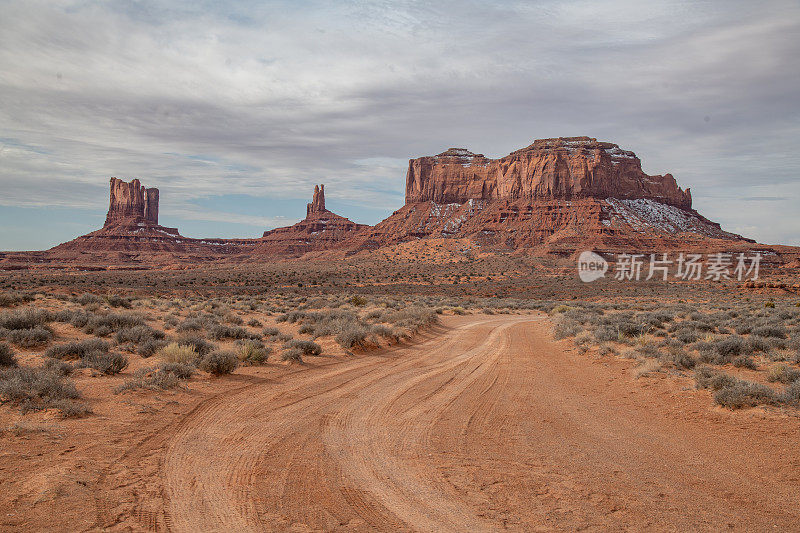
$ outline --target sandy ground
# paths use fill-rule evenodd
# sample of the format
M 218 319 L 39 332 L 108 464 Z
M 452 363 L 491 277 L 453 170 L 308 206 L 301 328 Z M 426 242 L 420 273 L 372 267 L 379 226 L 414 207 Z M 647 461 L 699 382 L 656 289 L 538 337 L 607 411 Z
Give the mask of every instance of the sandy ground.
M 264 368 L 192 386 L 193 390 L 170 395 L 143 393 L 129 397 L 129 412 L 100 414 L 92 420 L 58 421 L 3 435 L 0 458 L 2 529 L 235 531 L 378 530 L 459 531 L 516 530 L 797 530 L 800 519 L 800 419 L 790 414 L 758 409 L 733 412 L 711 406 L 707 391 L 695 391 L 689 379 L 662 375 L 634 380 L 629 361 L 584 356 L 549 338 L 549 323 L 541 316 L 447 316 L 442 327 L 412 345 L 342 360 L 318 358 L 309 366 Z

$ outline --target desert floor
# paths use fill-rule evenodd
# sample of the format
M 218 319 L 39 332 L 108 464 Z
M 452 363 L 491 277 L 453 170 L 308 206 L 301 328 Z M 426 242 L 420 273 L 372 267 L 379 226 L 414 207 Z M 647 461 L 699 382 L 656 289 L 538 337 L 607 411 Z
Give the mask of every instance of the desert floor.
M 625 529 L 642 530 L 794 530 L 800 522 L 800 418 L 788 412 L 758 408 L 732 411 L 713 405 L 706 390 L 697 390 L 690 378 L 659 373 L 636 380 L 633 360 L 581 355 L 570 341 L 552 341 L 552 326 L 545 314 L 448 316 L 410 342 L 362 356 L 314 358 L 306 365 L 248 367 L 229 377 L 195 383 L 191 390 L 129 397 L 123 410 L 98 401 L 91 419 L 57 420 L 4 435 L 0 459 L 2 526 L 3 530 L 175 530 L 179 531 L 384 530 L 436 531 Z

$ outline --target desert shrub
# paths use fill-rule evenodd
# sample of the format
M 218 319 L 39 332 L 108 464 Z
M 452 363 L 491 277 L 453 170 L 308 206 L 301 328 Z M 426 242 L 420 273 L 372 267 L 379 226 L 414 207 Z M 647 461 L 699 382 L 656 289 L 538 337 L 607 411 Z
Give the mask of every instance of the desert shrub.
M 49 322 L 53 321 L 53 315 L 48 311 L 32 307 L 28 307 L 21 309 L 17 309 L 0 313 L 0 327 L 9 330 L 27 330 L 46 325 Z
M 290 348 L 283 351 L 281 358 L 284 361 L 302 362 L 303 351 L 297 348 Z
M 363 347 L 371 331 L 367 327 L 357 323 L 350 323 L 339 332 L 335 337 L 335 341 L 344 349 L 351 349 L 355 347 Z
M 141 343 L 137 346 L 136 353 L 145 359 L 154 355 L 162 348 L 168 344 L 168 342 L 164 340 L 150 339 Z
M 212 326 L 209 332 L 210 337 L 217 340 L 230 339 L 236 340 L 237 339 L 256 339 L 260 337 L 256 334 L 250 333 L 244 328 L 237 326 L 228 326 L 220 324 Z
M 239 361 L 235 353 L 228 351 L 217 350 L 206 355 L 200 360 L 199 367 L 200 369 L 213 375 L 217 375 L 230 374 L 237 368 Z
M 0 399 L 19 406 L 23 412 L 51 408 L 59 409 L 63 416 L 74 416 L 78 412 L 85 415 L 88 409 L 74 401 L 81 397 L 73 382 L 64 376 L 45 368 L 14 367 L 0 370 Z
M 745 350 L 746 346 L 745 340 L 741 337 L 737 336 L 727 336 L 723 338 L 715 340 L 712 344 L 713 347 L 718 354 L 724 358 L 730 358 L 734 356 L 739 355 Z
M 59 345 L 52 346 L 46 350 L 44 354 L 46 357 L 63 360 L 68 359 L 79 359 L 92 352 L 108 352 L 110 347 L 108 343 L 99 339 L 89 339 L 82 341 L 75 341 Z
M 715 370 L 707 366 L 699 366 L 695 368 L 695 379 L 697 388 L 705 389 L 718 390 L 722 388 L 733 386 L 736 382 L 736 378 L 720 371 Z
M 180 344 L 176 342 L 172 342 L 163 347 L 157 352 L 157 356 L 165 362 L 189 364 L 194 363 L 198 358 L 198 354 L 194 347 L 190 345 Z
M 49 358 L 45 358 L 42 366 L 45 369 L 56 373 L 63 376 L 67 376 L 71 374 L 74 370 L 74 366 L 66 362 L 59 359 Z
M 179 344 L 192 347 L 199 356 L 204 356 L 212 351 L 216 350 L 217 346 L 201 337 L 193 336 L 184 336 L 178 339 Z
M 183 379 L 188 379 L 194 373 L 194 368 L 189 365 L 185 365 L 178 363 L 165 363 L 157 368 L 144 368 L 136 371 L 131 379 L 127 380 L 121 385 L 116 388 L 113 393 L 117 394 L 131 390 L 143 389 L 148 390 L 168 390 L 177 387 Z
M 699 339 L 699 335 L 694 329 L 680 329 L 674 337 L 679 341 L 685 344 L 690 344 L 695 342 Z
M 800 379 L 800 370 L 791 368 L 783 364 L 779 364 L 770 368 L 767 374 L 767 381 L 772 382 L 778 382 L 787 384 L 792 383 Z
M 104 374 L 111 375 L 122 372 L 128 365 L 128 359 L 123 354 L 96 351 L 98 352 L 92 352 L 82 357 L 78 363 L 78 367 L 83 368 L 92 368 Z
M 262 334 L 266 337 L 273 337 L 279 335 L 280 331 L 279 332 L 278 328 L 272 327 L 268 327 L 263 329 Z
M 399 334 L 393 329 L 389 327 L 382 324 L 372 325 L 372 333 L 390 340 L 391 341 L 397 341 L 399 338 Z
M 34 298 L 32 294 L 16 292 L 12 291 L 13 292 L 8 292 L 0 293 L 0 307 L 10 307 L 22 303 L 32 302 Z
M 299 328 L 298 333 L 301 334 L 309 334 L 314 335 L 316 332 L 316 327 L 310 324 L 304 324 Z
M 102 297 L 89 293 L 84 293 L 74 299 L 75 302 L 81 305 L 98 304 L 105 302 Z
M 248 326 L 256 328 L 262 327 L 263 324 L 258 320 L 254 318 L 250 319 L 247 323 Z
M 132 302 L 130 298 L 118 296 L 113 294 L 106 297 L 108 304 L 112 307 L 118 308 L 120 307 L 128 309 L 132 307 Z
M 757 353 L 764 353 L 769 351 L 771 346 L 764 338 L 752 336 L 747 338 L 747 348 L 750 352 Z
M 602 344 L 599 348 L 598 353 L 600 356 L 617 355 L 618 351 L 613 345 L 607 344 Z
M 554 339 L 559 340 L 569 337 L 573 337 L 582 331 L 583 331 L 583 326 L 576 322 L 571 320 L 559 320 L 554 327 L 554 334 L 553 332 Z
M 18 364 L 13 350 L 11 346 L 4 342 L 0 342 L 0 367 L 14 367 Z
M 745 355 L 741 355 L 736 357 L 732 361 L 732 366 L 739 368 L 745 368 L 753 370 L 757 370 L 758 367 L 756 363 L 750 356 Z
M 607 325 L 602 325 L 594 330 L 593 334 L 595 339 L 599 342 L 615 341 L 618 340 L 620 335 L 617 329 L 611 326 Z
M 165 362 L 160 365 L 159 369 L 163 372 L 172 374 L 181 379 L 185 380 L 190 379 L 195 373 L 195 366 L 181 363 Z
M 148 341 L 164 339 L 165 335 L 163 331 L 157 330 L 147 325 L 132 326 L 134 327 L 120 329 L 116 334 L 116 339 L 118 343 L 133 342 L 131 343 L 137 344 Z
M 303 355 L 309 355 L 316 356 L 322 354 L 322 349 L 320 345 L 315 342 L 306 340 L 292 340 L 283 345 L 285 349 L 292 348 L 296 348 L 302 351 Z
M 796 404 L 800 403 L 800 380 L 795 380 L 788 386 L 780 396 L 780 401 L 787 403 L 791 403 Z
M 733 385 L 721 388 L 715 391 L 713 395 L 714 402 L 721 406 L 736 409 L 749 407 L 753 407 L 760 404 L 770 404 L 775 402 L 776 396 L 773 390 L 768 387 L 758 383 L 737 379 Z
M 673 364 L 676 368 L 683 369 L 693 369 L 696 365 L 696 360 L 689 354 L 682 350 L 675 350 L 665 355 L 663 359 Z
M 781 325 L 763 325 L 753 329 L 752 334 L 756 336 L 763 337 L 772 337 L 776 338 L 785 339 L 787 335 L 787 331 L 785 327 Z
M 18 346 L 25 348 L 32 348 L 47 345 L 53 338 L 53 331 L 47 326 L 36 326 L 30 329 L 17 329 L 9 331 L 7 335 L 7 339 Z
M 126 328 L 131 328 L 135 326 L 144 325 L 145 321 L 141 315 L 133 313 L 112 313 L 102 315 L 92 315 L 82 330 L 88 334 L 103 337 Z
M 244 322 L 243 318 L 235 314 L 231 313 L 225 317 L 225 321 L 230 324 L 237 325 L 242 325 L 245 323 Z
M 272 348 L 266 347 L 259 343 L 251 341 L 244 341 L 239 347 L 237 353 L 238 359 L 244 363 L 251 364 L 260 364 L 267 360 L 268 356 L 272 352 Z
M 177 326 L 176 331 L 180 332 L 197 331 L 204 329 L 204 322 L 197 318 L 188 318 Z

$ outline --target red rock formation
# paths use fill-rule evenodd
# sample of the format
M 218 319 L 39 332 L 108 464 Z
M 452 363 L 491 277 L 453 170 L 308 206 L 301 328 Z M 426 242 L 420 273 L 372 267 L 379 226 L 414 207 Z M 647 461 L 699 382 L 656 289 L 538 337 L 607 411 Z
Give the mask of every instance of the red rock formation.
M 514 152 L 500 159 L 490 159 L 463 149 L 452 148 L 438 155 L 409 160 L 406 184 L 406 204 L 428 201 L 439 203 L 463 203 L 469 200 L 563 199 L 590 198 L 649 199 L 684 209 L 691 209 L 691 193 L 679 188 L 671 175 L 649 176 L 642 171 L 640 161 L 633 152 L 622 150 L 616 144 L 600 142 L 588 136 L 537 140 L 528 147 Z
M 713 244 L 716 249 L 751 241 L 726 231 L 691 209 L 691 192 L 682 190 L 671 175 L 649 176 L 642 171 L 640 161 L 633 153 L 588 137 L 537 140 L 528 147 L 496 160 L 453 147 L 440 155 L 409 160 L 406 188 L 406 205 L 381 223 L 357 236 L 347 245 L 356 249 L 366 249 L 418 239 L 450 237 L 470 239 L 484 247 L 507 250 L 534 250 L 567 255 L 579 249 L 652 251 Z
M 123 223 L 143 223 L 153 225 L 158 225 L 159 203 L 159 189 L 152 188 L 148 189 L 141 186 L 139 180 L 135 179 L 128 183 L 113 176 L 110 180 L 110 199 L 108 213 L 106 219 L 105 226 Z
M 324 194 L 324 185 L 315 186 L 313 198 L 311 203 L 307 204 L 307 215 L 305 219 L 291 226 L 266 231 L 255 250 L 257 253 L 277 255 L 301 255 L 307 252 L 335 248 L 355 234 L 369 227 L 369 226 L 353 222 L 326 209 Z
M 307 217 L 311 216 L 312 214 L 326 212 L 325 204 L 324 191 L 324 185 L 319 185 L 315 187 L 312 200 L 312 203 L 307 204 Z

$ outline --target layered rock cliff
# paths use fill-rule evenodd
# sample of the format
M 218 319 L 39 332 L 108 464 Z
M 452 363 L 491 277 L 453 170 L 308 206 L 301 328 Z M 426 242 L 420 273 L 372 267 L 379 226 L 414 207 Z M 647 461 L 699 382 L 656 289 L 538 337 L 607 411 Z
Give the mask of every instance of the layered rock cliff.
M 526 148 L 515 151 L 500 159 L 491 159 L 464 149 L 452 148 L 440 154 L 410 160 L 406 180 L 406 204 L 430 201 L 440 204 L 461 203 L 471 200 L 564 199 L 593 198 L 648 199 L 683 209 L 691 209 L 691 194 L 689 189 L 682 191 L 671 174 L 649 176 L 642 171 L 640 161 L 633 152 L 623 150 L 616 144 L 598 141 L 589 137 L 569 137 L 537 140 Z

